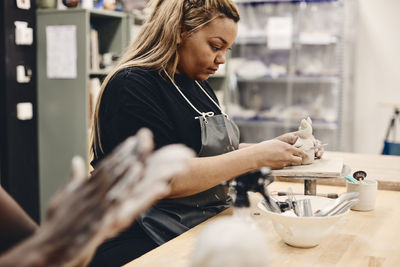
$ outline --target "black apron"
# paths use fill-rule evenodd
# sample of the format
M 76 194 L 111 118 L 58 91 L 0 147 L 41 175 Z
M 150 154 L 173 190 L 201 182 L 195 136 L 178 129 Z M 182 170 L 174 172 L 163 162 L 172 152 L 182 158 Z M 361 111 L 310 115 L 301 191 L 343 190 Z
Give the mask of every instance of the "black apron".
M 170 199 L 163 199 L 139 217 L 138 222 L 142 228 L 156 243 L 160 245 L 166 242 L 215 215 L 228 208 L 231 203 L 231 199 L 228 194 L 228 186 L 220 184 L 205 191 L 187 197 Z M 239 130 L 235 123 L 225 114 L 215 102 L 197 82 L 197 84 L 216 106 L 220 109 L 222 114 L 216 115 L 212 112 L 199 112 L 189 101 L 183 94 L 174 82 L 170 79 L 177 89 L 189 103 L 201 116 L 195 118 L 199 119 L 201 130 L 201 141 L 202 145 L 198 157 L 206 157 L 219 155 L 237 149 L 239 144 Z

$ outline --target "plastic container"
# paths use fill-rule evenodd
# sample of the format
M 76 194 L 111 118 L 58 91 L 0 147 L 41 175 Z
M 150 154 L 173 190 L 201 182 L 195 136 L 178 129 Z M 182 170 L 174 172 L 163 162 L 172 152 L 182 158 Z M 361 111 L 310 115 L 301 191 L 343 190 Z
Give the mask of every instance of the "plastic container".
M 367 180 L 363 180 L 361 184 L 359 184 L 351 183 L 347 181 L 347 192 L 359 192 L 360 194 L 358 198 L 360 199 L 359 203 L 355 205 L 351 208 L 352 210 L 361 211 L 369 211 L 374 209 L 375 207 L 376 198 L 378 186 L 378 184 L 376 180 L 365 179 Z

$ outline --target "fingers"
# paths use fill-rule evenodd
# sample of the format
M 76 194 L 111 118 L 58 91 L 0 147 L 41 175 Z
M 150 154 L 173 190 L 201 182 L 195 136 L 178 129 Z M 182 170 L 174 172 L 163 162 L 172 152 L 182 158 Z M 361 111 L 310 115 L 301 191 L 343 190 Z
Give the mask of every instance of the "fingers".
M 66 188 L 67 192 L 71 192 L 75 190 L 80 184 L 87 179 L 87 176 L 85 164 L 83 158 L 79 156 L 74 156 L 72 160 L 71 161 L 71 167 L 70 182 L 67 186 Z
M 154 149 L 153 135 L 151 131 L 152 130 L 150 130 L 146 128 L 141 128 L 137 133 L 136 135 L 140 141 L 141 149 L 143 156 L 147 158 L 153 151 Z
M 79 181 L 83 180 L 87 177 L 86 172 L 85 164 L 83 158 L 79 156 L 74 156 L 72 160 L 71 161 L 71 179 Z
M 296 148 L 292 146 L 292 149 L 290 157 L 290 163 L 287 165 L 299 165 L 302 163 L 303 157 L 304 159 L 307 155 L 303 150 Z
M 324 153 L 324 147 L 322 147 L 318 148 L 319 149 L 315 152 L 315 156 L 318 158 L 322 158 L 322 157 Z
M 307 157 L 307 155 L 304 151 L 293 146 L 291 146 L 291 150 L 290 163 L 287 165 L 301 165 L 303 158 Z
M 291 163 L 291 164 L 296 165 L 301 165 L 303 158 L 299 156 L 293 155 L 292 154 Z
M 289 144 L 292 145 L 297 141 L 298 137 L 298 132 L 290 132 L 288 133 L 287 133 L 277 137 L 276 139 Z
M 114 149 L 111 153 L 111 154 L 104 158 L 95 169 L 92 176 L 97 176 L 102 172 L 111 172 L 116 166 L 120 166 L 122 160 L 126 159 L 127 158 L 131 158 L 134 162 L 136 159 L 135 153 L 132 152 L 137 150 L 136 149 L 137 144 L 138 146 L 138 141 L 136 137 L 137 136 L 133 136 L 128 138 Z
M 295 144 L 298 138 L 298 133 L 297 131 L 295 132 L 289 133 L 291 134 L 290 138 L 291 137 L 289 144 L 293 145 L 294 144 Z
M 133 219 L 135 218 L 142 212 L 151 206 L 153 203 L 167 195 L 171 191 L 168 185 L 161 183 L 155 183 L 151 189 L 144 192 L 142 190 L 139 195 L 131 194 L 122 202 L 118 202 L 120 204 L 111 211 L 107 213 L 107 220 L 104 221 L 103 229 L 106 229 L 107 235 L 112 236 L 115 231 L 118 232 L 126 227 L 131 224 Z M 109 229 L 112 228 L 112 231 Z
M 128 138 L 114 149 L 112 153 L 101 162 L 99 167 L 95 171 L 93 174 L 93 178 L 105 180 L 104 185 L 112 183 L 115 179 L 120 179 L 123 174 L 128 170 L 130 166 L 139 163 L 144 163 L 153 150 L 153 146 L 152 134 L 150 130 L 144 128 L 139 130 L 137 134 Z
M 141 162 L 137 162 L 137 163 L 130 166 L 128 170 L 124 173 L 119 181 L 114 184 L 108 192 L 106 198 L 110 201 L 120 201 L 127 197 L 130 193 L 132 189 L 133 189 L 143 176 L 144 170 L 144 166 Z
M 158 150 L 154 153 L 148 158 L 146 170 L 144 179 L 153 180 L 169 180 L 173 176 L 184 171 L 186 169 L 188 160 L 194 156 L 194 152 L 190 149 L 185 146 L 181 145 L 168 145 Z
M 151 131 L 145 128 L 143 128 L 138 131 L 136 135 L 128 138 L 114 149 L 112 153 L 107 157 L 103 160 L 98 169 L 106 168 L 113 169 L 129 156 L 132 161 L 140 160 L 141 161 L 145 161 L 146 159 L 151 153 L 154 147 L 153 138 Z
M 295 156 L 303 158 L 307 157 L 307 154 L 302 150 L 298 148 L 292 146 L 292 155 Z
M 122 174 L 122 178 L 118 179 L 112 186 L 105 200 L 110 209 L 113 214 L 113 221 L 122 222 L 124 218 L 137 214 L 146 209 L 157 200 L 166 195 L 170 191 L 169 182 L 170 178 L 184 170 L 187 164 L 188 159 L 194 156 L 194 152 L 190 149 L 182 145 L 170 145 L 158 150 L 149 157 L 146 162 L 142 162 L 138 161 L 132 165 Z M 131 203 L 128 205 L 125 203 Z M 120 218 L 119 213 L 122 217 Z
M 314 146 L 318 148 L 315 149 L 315 155 L 317 158 L 321 158 L 324 152 L 324 147 L 322 146 L 322 142 L 319 140 L 314 138 Z

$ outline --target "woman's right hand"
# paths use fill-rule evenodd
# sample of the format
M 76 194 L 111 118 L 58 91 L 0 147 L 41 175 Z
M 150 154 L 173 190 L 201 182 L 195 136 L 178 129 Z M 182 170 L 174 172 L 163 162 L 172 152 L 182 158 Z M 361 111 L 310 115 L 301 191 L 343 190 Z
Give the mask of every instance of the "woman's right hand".
M 264 141 L 254 145 L 250 147 L 254 150 L 254 154 L 256 162 L 256 168 L 260 168 L 266 166 L 272 169 L 280 169 L 284 167 L 292 164 L 297 165 L 301 164 L 302 158 L 306 157 L 306 153 L 299 149 L 285 142 L 275 139 L 271 139 L 273 140 Z

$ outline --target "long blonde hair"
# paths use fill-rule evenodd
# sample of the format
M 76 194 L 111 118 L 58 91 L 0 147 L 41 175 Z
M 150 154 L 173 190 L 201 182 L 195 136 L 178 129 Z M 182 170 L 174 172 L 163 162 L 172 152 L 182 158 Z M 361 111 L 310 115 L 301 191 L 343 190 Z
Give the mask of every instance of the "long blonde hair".
M 99 114 L 100 104 L 105 88 L 115 74 L 128 67 L 137 66 L 154 69 L 159 71 L 165 70 L 170 77 L 174 77 L 179 58 L 177 53 L 178 41 L 182 31 L 185 30 L 189 35 L 205 26 L 217 17 L 226 17 L 238 22 L 240 18 L 238 10 L 232 0 L 151 0 L 149 4 L 152 11 L 149 17 L 142 26 L 139 34 L 135 41 L 129 46 L 114 69 L 106 76 L 102 84 L 100 93 L 95 108 L 90 140 L 91 146 L 91 157 L 98 156 L 100 152 L 104 153 L 101 140 Z

